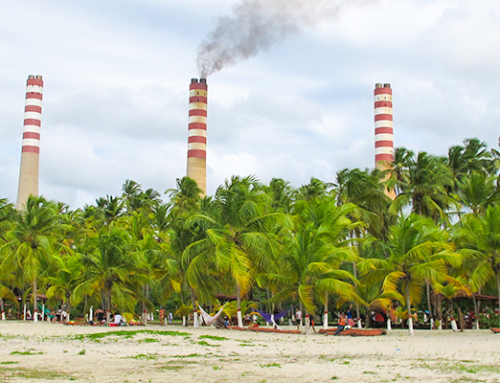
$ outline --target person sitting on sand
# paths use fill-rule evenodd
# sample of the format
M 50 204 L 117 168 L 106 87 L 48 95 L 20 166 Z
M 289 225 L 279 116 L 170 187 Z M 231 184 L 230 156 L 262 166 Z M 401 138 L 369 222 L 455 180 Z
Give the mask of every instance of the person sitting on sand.
M 125 323 L 122 316 L 119 312 L 116 312 L 114 316 L 114 324 L 118 326 L 125 325 Z
M 342 313 L 341 313 L 338 320 L 338 324 L 337 329 L 334 335 L 339 335 L 339 333 L 345 329 L 346 323 L 346 318 L 344 314 Z

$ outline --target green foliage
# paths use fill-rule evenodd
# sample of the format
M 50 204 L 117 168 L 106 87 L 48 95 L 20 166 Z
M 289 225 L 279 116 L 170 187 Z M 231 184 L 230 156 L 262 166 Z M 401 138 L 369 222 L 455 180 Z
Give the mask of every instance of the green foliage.
M 176 188 L 167 191 L 168 200 L 164 202 L 154 189 L 143 190 L 135 181 L 126 180 L 121 195 L 98 198 L 95 203 L 76 210 L 41 197 L 29 197 L 22 211 L 16 211 L 6 199 L 0 199 L 0 302 L 17 311 L 19 307 L 17 293 L 22 304 L 42 293 L 47 296 L 46 306 L 50 310 L 63 306 L 74 318 L 88 315 L 90 308 L 124 312 L 136 319 L 145 311 L 155 312 L 161 306 L 178 317 L 189 317 L 196 309 L 195 302 L 215 308 L 224 302 L 223 295 L 237 297 L 225 307 L 224 315 L 235 316 L 239 308 L 245 314 L 252 306 L 271 311 L 300 306 L 313 315 L 321 304 L 331 311 L 345 304 L 355 303 L 367 309 L 386 309 L 397 301 L 404 306 L 419 307 L 428 285 L 431 293 L 442 291 L 449 300 L 465 292 L 500 295 L 500 212 L 498 178 L 500 154 L 475 137 L 449 149 L 447 158 L 396 148 L 394 162 L 384 171 L 375 170 L 345 169 L 338 172 L 334 183 L 311 178 L 308 184 L 293 189 L 285 180 L 274 178 L 265 186 L 253 176 L 228 178 L 212 197 L 204 197 L 194 180 L 187 177 L 177 180 Z M 394 201 L 387 196 L 388 191 L 395 193 Z M 95 335 L 94 341 L 110 335 Z

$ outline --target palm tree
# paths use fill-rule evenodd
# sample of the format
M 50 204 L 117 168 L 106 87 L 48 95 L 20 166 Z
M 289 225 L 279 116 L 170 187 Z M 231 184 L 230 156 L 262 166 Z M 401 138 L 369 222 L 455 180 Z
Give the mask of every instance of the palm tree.
M 196 295 L 197 293 L 205 298 L 211 290 L 210 285 L 214 286 L 214 281 L 207 269 L 204 278 L 188 278 L 188 270 L 193 268 L 189 259 L 182 256 L 190 244 L 202 238 L 201 229 L 196 224 L 187 226 L 187 222 L 190 217 L 200 213 L 202 206 L 202 191 L 198 186 L 195 180 L 185 176 L 181 179 L 177 179 L 177 188 L 167 190 L 171 200 L 171 207 L 168 213 L 169 254 L 170 271 L 178 274 L 174 276 L 170 273 L 165 275 L 161 280 L 161 285 L 165 288 L 161 291 L 168 291 L 171 286 L 170 282 L 185 284 L 189 286 L 194 325 L 196 328 L 199 324 L 196 303 Z M 181 286 L 175 287 L 180 290 Z M 181 296 L 181 303 L 184 303 Z
M 459 200 L 459 202 L 472 211 L 474 215 L 483 214 L 488 206 L 498 202 L 500 195 L 500 191 L 497 185 L 495 185 L 496 177 L 488 175 L 482 172 L 473 172 L 468 175 L 462 177 L 457 183 L 457 193 Z
M 419 152 L 417 156 L 403 148 L 397 148 L 395 158 L 405 162 L 400 163 L 394 162 L 394 169 L 390 180 L 388 180 L 388 188 L 396 190 L 397 195 L 391 206 L 390 213 L 397 214 L 402 211 L 405 207 L 410 206 L 412 212 L 422 216 L 431 218 L 438 222 L 447 221 L 446 213 L 450 206 L 456 204 L 456 201 L 448 195 L 448 191 L 451 187 L 452 183 L 451 173 L 439 158 L 428 154 L 424 152 Z
M 68 313 L 67 321 L 70 320 L 69 314 L 72 306 L 71 301 L 73 290 L 82 282 L 83 272 L 83 266 L 79 258 L 72 255 L 55 256 L 53 261 L 57 262 L 57 270 L 55 275 L 46 278 L 46 283 L 50 286 L 46 292 L 47 298 L 51 299 L 53 297 L 65 302 L 65 308 Z
M 359 221 L 364 223 L 351 231 L 351 238 L 363 239 L 366 236 L 367 232 L 381 239 L 387 238 L 387 229 L 392 218 L 389 214 L 388 210 L 391 200 L 386 194 L 384 185 L 382 182 L 386 177 L 386 172 L 375 170 L 371 172 L 367 170 L 363 171 L 356 169 L 353 170 L 345 169 L 337 173 L 337 185 L 338 189 L 337 202 L 339 205 L 347 203 L 353 203 L 359 207 L 350 214 L 350 218 L 355 221 Z M 361 326 L 359 305 L 356 301 L 356 313 L 358 320 L 358 326 Z M 354 277 L 357 278 L 357 267 L 355 262 L 352 263 Z M 362 252 L 362 241 L 358 241 L 358 253 Z
M 413 334 L 413 323 L 411 315 L 412 305 L 418 303 L 421 297 L 423 288 L 426 282 L 432 283 L 451 279 L 448 275 L 447 264 L 458 265 L 460 261 L 460 257 L 452 251 L 452 247 L 447 240 L 447 232 L 442 230 L 430 219 L 423 218 L 415 214 L 409 216 L 400 216 L 395 225 L 390 227 L 390 236 L 388 242 L 380 245 L 385 246 L 390 256 L 386 259 L 367 259 L 361 263 L 360 267 L 363 273 L 373 272 L 382 277 L 383 283 L 382 287 L 383 291 L 392 293 L 394 297 L 398 297 L 400 302 L 406 305 L 409 317 L 408 321 L 410 334 Z
M 270 258 L 275 252 L 275 245 L 273 235 L 279 225 L 286 227 L 290 225 L 290 220 L 285 214 L 273 212 L 270 207 L 270 201 L 269 196 L 254 177 L 239 178 L 233 176 L 230 181 L 226 181 L 224 185 L 218 188 L 212 204 L 212 215 L 198 214 L 188 219 L 188 223 L 191 227 L 195 224 L 203 228 L 204 237 L 188 246 L 183 255 L 183 262 L 188 265 L 187 276 L 191 286 L 195 285 L 206 279 L 206 273 L 207 267 L 215 267 L 221 277 L 230 279 L 234 284 L 237 296 L 238 318 L 238 326 L 243 327 L 241 311 L 241 299 L 249 290 L 254 277 L 259 270 L 263 270 L 269 263 Z
M 89 292 L 94 291 L 100 294 L 100 298 L 104 310 L 108 312 L 116 306 L 120 309 L 125 309 L 133 313 L 136 303 L 141 297 L 139 292 L 143 284 L 149 280 L 150 276 L 140 273 L 141 268 L 137 254 L 130 251 L 130 235 L 126 230 L 119 226 L 112 224 L 108 227 L 103 227 L 96 236 L 92 238 L 94 242 L 94 253 L 85 255 L 86 279 L 75 288 L 76 302 Z
M 347 216 L 357 208 L 351 204 L 336 206 L 334 197 L 326 197 L 318 201 L 312 200 L 295 206 L 297 224 L 285 238 L 283 248 L 277 259 L 277 268 L 264 273 L 258 278 L 259 285 L 271 285 L 276 292 L 272 300 L 276 302 L 283 302 L 291 299 L 299 302 L 301 312 L 304 307 L 306 311 L 306 332 L 308 327 L 307 314 L 314 314 L 317 310 L 315 301 L 321 300 L 324 305 L 325 323 L 328 323 L 328 298 L 331 293 L 346 300 L 357 300 L 353 285 L 356 281 L 351 273 L 340 268 L 344 261 L 355 261 L 357 254 L 356 247 L 352 246 L 348 238 L 349 231 L 355 226 Z
M 471 286 L 474 292 L 486 285 L 490 281 L 495 280 L 497 291 L 497 297 L 500 297 L 500 206 L 489 206 L 484 215 L 479 215 L 469 214 L 464 217 L 458 227 L 455 234 L 455 241 L 459 250 L 466 258 L 474 261 L 475 265 L 471 277 Z
M 39 277 L 43 270 L 42 264 L 50 264 L 53 251 L 56 252 L 63 247 L 60 237 L 64 230 L 69 228 L 65 225 L 60 223 L 60 218 L 58 214 L 58 205 L 52 201 L 48 201 L 41 197 L 30 196 L 25 205 L 25 209 L 19 212 L 15 226 L 6 234 L 6 242 L 0 249 L 0 253 L 4 254 L 0 268 L 5 271 L 14 272 L 17 267 L 21 268 L 23 278 L 26 283 L 31 283 L 31 288 L 33 300 L 34 316 L 34 320 L 37 321 L 37 294 L 38 292 L 37 285 Z

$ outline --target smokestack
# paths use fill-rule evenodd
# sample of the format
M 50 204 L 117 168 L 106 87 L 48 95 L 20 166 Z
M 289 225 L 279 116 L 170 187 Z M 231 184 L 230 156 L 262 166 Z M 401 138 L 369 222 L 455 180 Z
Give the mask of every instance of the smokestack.
M 392 96 L 392 90 L 389 83 L 382 85 L 379 83 L 375 85 L 374 95 L 375 127 L 375 166 L 379 169 L 384 170 L 388 168 L 388 163 L 393 162 L 394 160 L 393 135 L 393 119 Z
M 195 79 L 191 80 L 190 88 L 189 109 L 189 123 L 188 146 L 187 171 L 187 176 L 196 181 L 199 188 L 203 191 L 203 195 L 206 195 L 206 153 L 207 131 L 207 83 L 205 78 Z
M 22 209 L 30 195 L 38 196 L 39 172 L 40 131 L 41 125 L 41 120 L 43 85 L 42 76 L 38 76 L 29 75 L 27 82 L 26 98 L 21 161 L 18 194 L 16 206 L 18 210 Z
M 390 84 L 383 84 L 375 83 L 374 98 L 375 132 L 375 164 L 376 168 L 383 171 L 392 169 L 391 164 L 394 160 L 393 127 L 392 90 Z M 386 194 L 393 199 L 395 198 L 395 194 L 394 190 L 386 190 Z M 387 180 L 390 176 L 389 172 L 384 180 Z

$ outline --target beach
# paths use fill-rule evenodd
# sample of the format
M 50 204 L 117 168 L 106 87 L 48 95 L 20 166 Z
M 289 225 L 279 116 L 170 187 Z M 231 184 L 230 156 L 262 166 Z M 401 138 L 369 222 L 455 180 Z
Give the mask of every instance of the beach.
M 235 382 L 398 382 L 500 382 L 500 335 L 487 330 L 467 330 L 463 332 L 417 330 L 413 337 L 404 330 L 395 330 L 387 335 L 375 337 L 348 337 L 314 334 L 286 334 L 228 330 L 203 327 L 161 326 L 157 325 L 112 327 L 70 326 L 61 324 L 2 321 L 0 325 L 0 382 L 69 382 Z

